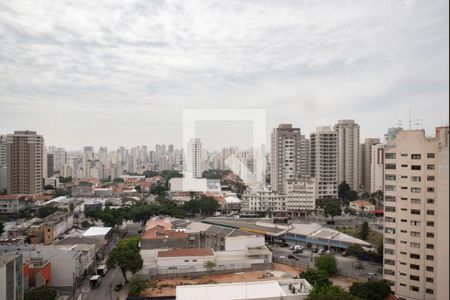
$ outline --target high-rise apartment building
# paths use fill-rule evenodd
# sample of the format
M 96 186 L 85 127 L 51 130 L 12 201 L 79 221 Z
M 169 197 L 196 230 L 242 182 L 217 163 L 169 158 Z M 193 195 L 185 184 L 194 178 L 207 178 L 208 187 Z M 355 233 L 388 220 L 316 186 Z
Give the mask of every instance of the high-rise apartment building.
M 359 173 L 360 177 L 359 182 L 360 186 L 360 190 L 364 192 L 370 192 L 370 187 L 372 172 L 371 174 L 372 151 L 372 146 L 375 145 L 380 144 L 380 138 L 366 138 L 363 144 L 360 145 Z
M 67 154 L 64 148 L 60 148 L 58 147 L 53 151 L 54 159 L 54 170 L 57 171 L 61 172 L 62 169 L 67 162 Z
M 356 124 L 354 120 L 339 120 L 337 124 L 333 127 L 337 134 L 337 144 L 338 148 L 337 155 L 338 186 L 341 182 L 345 181 L 349 184 L 352 190 L 359 191 L 359 164 L 360 128 L 358 124 Z
M 7 173 L 6 152 L 6 135 L 0 135 L 0 193 L 5 191 L 7 188 Z
M 374 193 L 378 191 L 383 191 L 384 187 L 384 156 L 385 144 L 379 144 L 375 145 L 372 145 L 371 155 L 371 159 L 370 164 L 371 162 L 370 181 L 370 193 Z
M 0 300 L 20 300 L 24 299 L 24 289 L 23 266 L 23 262 L 22 255 L 10 254 L 0 254 Z
M 46 157 L 47 165 L 46 172 L 47 170 L 46 178 L 48 178 L 53 177 L 55 169 L 54 168 L 54 154 L 52 153 L 47 153 Z
M 34 194 L 42 192 L 43 188 L 44 166 L 44 138 L 33 131 L 15 131 L 14 134 L 8 134 L 7 137 L 6 155 L 7 159 L 7 190 L 9 194 Z
M 323 200 L 337 198 L 337 189 L 338 185 L 337 174 L 337 133 L 328 126 L 324 127 L 318 127 L 315 132 L 310 134 L 310 163 L 311 177 L 315 177 L 316 191 L 316 196 L 320 204 L 323 204 Z
M 302 135 L 301 134 L 300 151 L 300 169 L 301 176 L 310 176 L 310 140 L 304 137 L 306 136 Z
M 292 127 L 292 124 L 281 124 L 276 128 L 274 128 L 271 137 L 271 153 L 272 157 L 271 176 L 271 180 L 272 190 L 282 193 L 284 189 L 284 181 L 286 180 L 299 178 L 301 174 L 300 161 L 301 137 L 300 128 L 296 128 Z
M 203 168 L 202 145 L 199 138 L 194 138 L 196 139 L 191 139 L 187 146 L 187 152 L 183 162 L 184 164 L 185 177 L 192 178 L 202 178 Z
M 426 137 L 424 130 L 407 130 L 397 132 L 395 140 L 387 144 L 385 151 L 385 183 L 384 187 L 385 199 L 384 215 L 385 219 L 384 248 L 384 278 L 390 281 L 397 297 L 401 300 L 432 300 L 449 299 L 449 236 L 448 232 L 449 220 L 449 127 L 441 127 L 436 129 L 436 134 L 434 138 Z

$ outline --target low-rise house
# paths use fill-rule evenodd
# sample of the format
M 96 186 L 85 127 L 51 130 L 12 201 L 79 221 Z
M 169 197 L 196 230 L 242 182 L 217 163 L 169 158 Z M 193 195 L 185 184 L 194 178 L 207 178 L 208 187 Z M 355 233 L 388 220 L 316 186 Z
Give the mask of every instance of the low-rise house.
M 112 227 L 103 227 L 91 226 L 89 229 L 84 232 L 82 236 L 85 237 L 95 239 L 99 241 L 101 245 L 105 245 L 108 244 L 112 237 Z
M 30 208 L 34 206 L 33 197 L 28 195 L 0 195 L 0 213 L 3 214 L 16 214 L 23 210 L 27 208 Z
M 359 213 L 365 213 L 369 214 L 374 213 L 375 209 L 376 209 L 375 205 L 367 201 L 363 200 L 358 200 L 349 203 L 349 207 Z
M 214 261 L 215 259 L 214 251 L 212 249 L 200 248 L 189 249 L 183 248 L 185 249 L 162 250 L 158 252 L 157 257 L 157 267 L 159 273 L 163 273 L 172 271 L 175 273 L 186 271 L 192 272 L 196 272 L 207 271 L 204 264 L 208 261 Z
M 54 239 L 63 233 L 73 228 L 74 219 L 73 217 L 73 213 L 69 212 L 56 211 L 56 212 L 50 215 L 43 219 L 44 243 L 47 245 L 52 243 Z
M 71 189 L 71 193 L 72 197 L 87 197 L 94 196 L 94 184 L 90 182 L 86 181 L 80 181 L 78 184 L 72 185 Z
M 32 258 L 28 261 L 24 262 L 24 274 L 27 274 L 28 283 L 27 286 L 30 287 L 35 287 L 35 288 L 43 286 L 51 286 L 51 262 L 40 257 L 35 257 L 37 258 Z
M 156 226 L 146 230 L 145 231 L 142 237 L 141 244 L 141 249 L 151 249 L 174 248 L 189 248 L 188 234 L 185 233 L 184 230 L 176 229 L 168 229 L 160 225 Z

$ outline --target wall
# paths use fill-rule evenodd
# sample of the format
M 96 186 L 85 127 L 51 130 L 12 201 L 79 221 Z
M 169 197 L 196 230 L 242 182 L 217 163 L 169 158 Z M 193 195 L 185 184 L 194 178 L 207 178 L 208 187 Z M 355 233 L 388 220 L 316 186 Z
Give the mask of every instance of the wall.
M 146 250 L 152 249 L 173 248 L 188 248 L 188 240 L 187 238 L 183 239 L 175 238 L 153 239 L 145 239 L 145 238 L 141 240 L 141 249 L 148 249 Z
M 254 248 L 261 247 L 265 245 L 265 241 L 264 236 L 260 235 L 256 235 L 254 236 L 246 236 L 226 237 L 225 240 L 225 250 L 229 251 L 240 250 L 247 250 L 247 248 Z
M 204 263 L 208 261 L 214 261 L 216 257 L 212 256 L 205 256 L 189 257 L 158 257 L 157 262 L 158 270 L 179 269 L 191 269 L 194 271 L 207 271 L 204 267 Z

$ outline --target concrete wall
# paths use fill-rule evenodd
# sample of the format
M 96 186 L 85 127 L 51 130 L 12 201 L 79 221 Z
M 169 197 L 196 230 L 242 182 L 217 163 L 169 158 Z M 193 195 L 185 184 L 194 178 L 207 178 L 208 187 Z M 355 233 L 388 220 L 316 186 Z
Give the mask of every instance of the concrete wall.
M 182 257 L 157 257 L 157 264 L 158 270 L 162 271 L 172 269 L 189 269 L 195 272 L 203 271 L 207 271 L 205 267 L 204 268 L 204 263 L 208 261 L 215 261 L 215 256 L 199 256 L 193 257 L 186 256 Z
M 247 248 L 254 248 L 261 247 L 265 246 L 265 241 L 264 236 L 260 235 L 256 235 L 254 236 L 246 236 L 226 237 L 225 240 L 225 250 L 229 251 L 242 250 L 247 250 Z

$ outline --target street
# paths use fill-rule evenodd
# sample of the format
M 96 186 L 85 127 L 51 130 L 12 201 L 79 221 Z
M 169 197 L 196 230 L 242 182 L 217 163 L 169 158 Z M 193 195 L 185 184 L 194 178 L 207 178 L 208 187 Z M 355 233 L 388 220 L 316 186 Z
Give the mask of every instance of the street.
M 128 285 L 124 286 L 121 291 L 114 291 L 115 285 L 120 283 L 124 281 L 123 276 L 119 268 L 109 269 L 101 284 L 98 288 L 94 289 L 90 288 L 89 281 L 84 282 L 81 288 L 81 298 L 78 299 L 87 300 L 96 300 L 103 299 L 114 300 L 118 299 L 122 300 L 127 298 L 128 293 Z
M 356 260 L 355 257 L 350 256 L 348 257 L 344 257 L 339 254 L 333 254 L 336 258 L 337 262 L 338 275 L 340 275 L 358 279 L 363 280 L 367 279 L 369 277 L 368 273 L 373 273 L 377 274 L 379 270 L 383 266 Z M 319 255 L 314 253 L 309 249 L 305 249 L 303 253 L 296 254 L 294 255 L 300 259 L 297 262 L 304 268 L 314 268 L 314 258 Z M 288 259 L 288 255 L 293 254 L 291 250 L 286 247 L 279 247 L 271 245 L 270 244 L 270 248 L 275 259 L 282 257 Z M 354 265 L 359 262 L 362 266 L 362 269 L 355 268 Z M 379 277 L 383 274 L 378 274 Z

